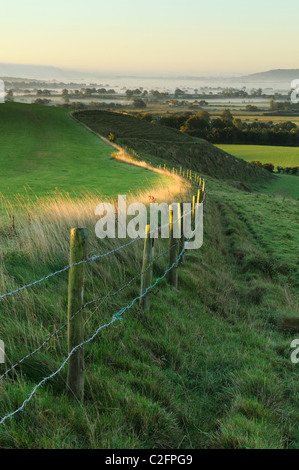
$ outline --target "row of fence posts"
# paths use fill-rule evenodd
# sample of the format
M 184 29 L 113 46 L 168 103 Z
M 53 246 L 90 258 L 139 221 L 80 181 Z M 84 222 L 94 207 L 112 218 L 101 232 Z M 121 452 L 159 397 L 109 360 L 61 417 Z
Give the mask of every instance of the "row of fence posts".
M 69 269 L 68 292 L 68 308 L 67 312 L 68 326 L 68 352 L 70 353 L 76 346 L 84 341 L 84 329 L 83 308 L 80 312 L 83 304 L 84 282 L 85 263 L 73 266 Z M 185 244 L 184 233 L 184 217 L 180 218 L 182 214 L 183 203 L 178 203 L 178 222 L 179 226 L 178 230 L 182 238 L 174 238 L 174 222 L 173 218 L 174 214 L 173 207 L 169 205 L 169 268 L 173 266 L 168 273 L 168 283 L 176 289 L 178 288 L 178 266 L 177 261 L 180 253 L 183 252 L 180 262 L 184 261 L 184 248 Z M 147 289 L 152 285 L 153 271 L 154 247 L 154 239 L 151 235 L 151 226 L 147 224 L 144 242 L 141 282 L 140 306 L 145 312 L 149 312 L 150 308 L 150 292 L 144 295 Z M 70 357 L 68 362 L 67 383 L 68 392 L 82 402 L 84 395 L 84 351 L 83 346 L 75 351 Z M 87 256 L 88 228 L 72 228 L 70 236 L 70 265 L 86 260 Z M 195 204 L 202 202 L 205 187 L 205 183 L 203 179 L 203 183 L 196 196 L 193 196 L 192 203 L 192 219 L 195 220 Z
M 190 169 L 191 170 L 186 170 L 181 167 L 177 169 L 173 167 L 172 169 L 166 166 L 168 165 L 165 164 L 160 164 L 156 167 L 158 168 L 183 177 L 186 178 L 192 182 L 203 188 L 202 189 L 203 193 L 205 189 L 205 180 L 200 177 L 197 172 L 195 172 Z

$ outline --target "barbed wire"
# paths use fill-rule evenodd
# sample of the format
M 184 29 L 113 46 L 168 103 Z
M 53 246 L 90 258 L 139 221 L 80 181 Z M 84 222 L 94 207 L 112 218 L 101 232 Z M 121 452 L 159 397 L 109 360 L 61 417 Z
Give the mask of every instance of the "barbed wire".
M 150 262 L 146 269 L 140 272 L 124 285 L 116 291 L 105 295 L 87 302 L 81 306 L 79 310 L 74 313 L 64 324 L 53 332 L 44 340 L 42 344 L 38 346 L 35 350 L 25 356 L 13 365 L 3 373 L 0 377 L 0 382 L 7 375 L 16 368 L 23 362 L 27 359 L 31 357 L 42 349 L 47 343 L 61 332 L 75 317 L 89 306 L 93 304 L 107 299 L 116 296 L 126 288 L 130 286 L 135 281 L 149 270 L 153 263 L 162 257 L 178 244 L 176 242 L 166 250 L 150 261 Z
M 7 297 L 12 296 L 24 290 L 39 284 L 57 275 L 67 271 L 71 268 L 77 266 L 91 262 L 94 262 L 117 252 L 124 248 L 129 246 L 138 241 L 142 240 L 142 237 L 138 236 L 138 237 L 123 245 L 107 252 L 103 254 L 95 255 L 84 260 L 77 262 L 71 264 L 61 269 L 47 275 L 40 279 L 11 291 L 7 293 L 0 295 L 0 301 Z M 168 223 L 160 227 L 156 227 L 148 233 L 148 235 L 152 234 L 170 225 L 169 221 Z M 173 224 L 177 222 L 188 214 L 184 214 L 173 222 Z M 187 212 L 190 213 L 191 211 Z
M 48 376 L 42 379 L 33 389 L 28 396 L 23 402 L 21 406 L 14 411 L 1 418 L 0 425 L 4 423 L 7 419 L 12 417 L 19 412 L 23 410 L 26 405 L 32 398 L 38 389 L 46 382 L 57 375 L 64 367 L 67 363 L 70 357 L 79 349 L 90 342 L 98 335 L 101 330 L 110 326 L 117 321 L 121 320 L 124 313 L 131 308 L 132 308 L 136 301 L 141 299 L 147 295 L 160 281 L 166 277 L 169 272 L 178 264 L 185 250 L 185 245 L 179 255 L 176 261 L 164 272 L 162 276 L 158 277 L 154 283 L 150 286 L 141 294 L 133 299 L 130 304 L 126 306 L 121 308 L 118 312 L 114 314 L 111 320 L 107 323 L 98 327 L 94 334 L 87 339 L 80 343 L 71 350 L 65 359 L 57 370 Z M 187 241 L 188 241 L 192 238 L 190 237 Z
M 45 382 L 56 376 L 63 368 L 75 351 L 92 341 L 98 335 L 101 330 L 110 326 L 115 322 L 122 319 L 123 313 L 133 307 L 136 301 L 141 299 L 145 296 L 175 267 L 179 262 L 185 250 L 185 243 L 176 261 L 165 271 L 163 275 L 157 278 L 153 285 L 149 286 L 144 293 L 134 298 L 131 303 L 121 309 L 115 314 L 109 322 L 99 327 L 91 337 L 74 347 L 60 366 L 54 373 L 44 378 L 34 387 L 32 391 L 19 408 L 5 416 L 0 421 L 2 425 L 5 421 L 24 409 L 25 405 L 32 399 L 38 388 L 42 386 Z M 37 352 L 64 328 L 82 311 L 91 305 L 102 300 L 115 296 L 130 285 L 150 268 L 156 260 L 163 256 L 179 243 L 176 243 L 150 261 L 148 267 L 143 271 L 134 277 L 119 289 L 113 293 L 107 294 L 103 296 L 85 303 L 72 317 L 59 328 L 52 333 L 38 348 L 20 360 L 4 373 L 0 378 L 1 381 L 7 374 L 13 370 L 25 360 L 33 355 Z M 0 296 L 0 301 L 7 296 L 16 294 L 20 291 L 40 283 L 56 275 L 66 271 L 72 267 L 80 265 L 84 263 L 92 262 L 116 252 L 138 241 L 145 237 L 139 237 L 129 242 L 106 253 L 89 257 L 88 259 L 69 265 L 62 269 L 50 274 L 39 280 L 10 292 Z M 155 228 L 146 235 L 148 235 L 160 230 L 165 227 L 170 226 L 169 222 L 162 226 Z M 191 210 L 172 222 L 173 224 L 192 212 Z M 205 203 L 206 194 L 204 190 L 202 203 Z M 187 241 L 191 239 L 190 237 Z

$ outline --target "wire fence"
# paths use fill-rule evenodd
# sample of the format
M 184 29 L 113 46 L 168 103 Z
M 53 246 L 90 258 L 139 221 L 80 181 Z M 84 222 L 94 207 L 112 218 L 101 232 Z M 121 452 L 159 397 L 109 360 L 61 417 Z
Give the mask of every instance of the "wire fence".
M 61 269 L 47 275 L 38 280 L 32 282 L 26 285 L 20 287 L 7 293 L 0 295 L 0 301 L 7 297 L 12 296 L 24 290 L 37 285 L 55 276 L 63 273 L 69 270 L 70 268 L 84 264 L 97 261 L 97 260 L 102 259 L 119 251 L 143 239 L 140 237 L 136 237 L 136 238 L 127 243 L 120 246 L 103 254 L 94 255 L 84 260 L 70 264 Z M 149 234 L 153 234 L 162 229 L 170 225 L 167 223 L 162 226 L 154 228 Z M 193 211 L 190 211 L 186 214 L 185 214 L 174 221 L 173 223 L 177 222 L 188 214 Z
M 104 329 L 109 327 L 123 318 L 123 314 L 132 308 L 136 302 L 145 298 L 156 286 L 163 279 L 178 265 L 184 255 L 185 245 L 193 236 L 192 234 L 190 238 L 173 243 L 164 251 L 155 257 L 151 257 L 146 268 L 144 269 L 115 291 L 86 302 L 73 314 L 68 319 L 65 323 L 51 333 L 38 347 L 15 363 L 0 376 L 0 382 L 11 372 L 28 359 L 38 352 L 65 328 L 84 310 L 92 305 L 116 296 L 135 282 L 139 277 L 143 278 L 153 266 L 156 261 L 164 256 L 168 253 L 172 253 L 173 249 L 183 245 L 178 255 L 174 261 L 170 256 L 170 265 L 161 276 L 157 277 L 155 281 L 149 285 L 145 285 L 145 289 L 128 304 L 113 314 L 110 321 L 98 327 L 94 333 L 89 338 L 84 340 L 72 347 L 67 356 L 56 371 L 41 380 L 32 390 L 20 406 L 15 410 L 0 419 L 0 424 L 4 424 L 6 420 L 23 410 L 26 405 L 33 397 L 38 389 L 48 381 L 56 376 L 65 366 L 73 355 L 85 345 L 89 343 Z M 68 265 L 61 269 L 47 275 L 38 280 L 13 290 L 4 294 L 0 295 L 0 301 L 6 298 L 14 295 L 26 289 L 37 285 L 57 275 L 84 264 L 94 262 L 113 254 L 143 239 L 142 237 L 138 237 L 122 245 L 105 253 L 92 256 L 74 263 Z M 183 214 L 174 221 L 172 220 L 160 227 L 156 227 L 148 232 L 144 238 L 144 240 L 167 226 L 171 226 L 185 217 L 189 214 L 194 212 L 194 206 L 191 211 Z M 202 202 L 204 205 L 206 193 L 204 189 L 202 196 Z
M 116 296 L 121 292 L 131 285 L 151 268 L 151 266 L 149 263 L 148 267 L 129 280 L 129 281 L 116 291 L 97 298 L 87 302 L 83 304 L 81 308 L 74 313 L 69 320 L 68 320 L 61 326 L 57 329 L 52 332 L 36 349 L 21 359 L 4 372 L 0 377 L 0 381 L 1 380 L 12 371 L 18 367 L 22 362 L 31 357 L 38 352 L 48 343 L 64 329 L 77 315 L 88 307 L 94 304 Z M 169 252 L 169 251 L 178 244 L 174 244 L 153 259 L 151 263 L 155 262 Z

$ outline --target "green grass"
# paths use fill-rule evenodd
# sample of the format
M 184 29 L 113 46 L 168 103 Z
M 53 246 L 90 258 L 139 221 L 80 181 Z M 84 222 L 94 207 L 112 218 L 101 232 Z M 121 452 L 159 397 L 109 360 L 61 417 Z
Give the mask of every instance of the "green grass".
M 295 147 L 264 146 L 256 145 L 237 145 L 223 144 L 221 145 L 215 145 L 219 148 L 237 157 L 249 162 L 258 160 L 263 163 L 273 163 L 274 167 L 278 166 L 289 167 L 299 166 L 299 148 Z
M 163 279 L 151 297 L 151 310 L 147 315 L 136 305 L 125 313 L 122 321 L 105 330 L 85 348 L 85 398 L 82 404 L 66 394 L 66 369 L 40 389 L 24 410 L 0 428 L 0 448 L 86 448 L 123 449 L 250 448 L 299 448 L 298 419 L 298 365 L 290 362 L 290 343 L 298 334 L 298 222 L 296 217 L 297 203 L 294 199 L 253 190 L 247 184 L 246 174 L 239 172 L 240 182 L 219 180 L 206 176 L 207 194 L 204 219 L 204 243 L 202 249 L 188 252 L 185 261 L 179 268 L 179 288 L 176 292 Z M 62 267 L 68 262 L 69 228 L 68 221 L 50 220 L 41 214 L 24 221 L 22 227 L 14 232 L 4 225 L 0 231 L 0 260 L 1 264 L 0 293 L 9 290 Z M 38 346 L 53 329 L 65 322 L 67 303 L 67 273 L 34 287 L 0 303 L 0 338 L 5 340 L 8 366 Z M 37 382 L 58 368 L 66 354 L 66 334 L 64 330 L 40 352 L 24 361 L 10 377 L 0 384 L 0 417 L 20 406 Z M 87 266 L 84 299 L 89 300 L 116 290 L 141 270 L 142 242 Z M 118 295 L 84 311 L 86 337 L 111 318 L 113 314 L 139 294 L 140 284 L 138 279 Z M 85 222 L 89 229 L 89 253 L 104 252 L 117 245 L 117 241 L 95 239 L 94 220 L 92 216 Z M 168 256 L 159 260 L 154 269 L 154 280 L 168 267 Z M 167 240 L 156 240 L 155 256 L 167 248 Z M 164 142 L 163 148 L 172 150 L 172 143 Z M 149 158 L 158 159 L 157 155 L 148 153 Z
M 27 194 L 41 197 L 61 191 L 68 192 L 73 196 L 88 192 L 96 192 L 108 195 L 124 193 L 157 184 L 166 183 L 169 179 L 144 169 L 121 163 L 110 158 L 113 149 L 72 119 L 69 114 L 69 110 L 48 107 L 10 103 L 0 105 L 0 191 L 5 197 L 18 193 L 22 195 Z
M 284 264 L 294 257 L 291 247 L 296 249 L 297 241 L 292 240 L 289 252 L 282 245 L 275 258 L 271 252 L 275 246 L 272 229 L 267 216 L 261 229 L 255 225 L 256 213 L 260 219 L 278 206 L 275 201 L 265 195 L 246 194 L 209 178 L 209 192 L 205 212 L 205 237 L 202 249 L 187 254 L 186 261 L 179 269 L 179 291 L 175 291 L 163 281 L 152 297 L 150 314 L 146 314 L 136 307 L 127 311 L 123 321 L 104 331 L 85 348 L 86 364 L 85 400 L 82 405 L 65 394 L 66 370 L 40 390 L 24 411 L 0 428 L 0 447 L 11 448 L 208 448 L 298 448 L 297 419 L 298 367 L 290 361 L 290 343 L 297 333 L 281 330 L 281 319 L 298 308 L 294 295 L 296 279 L 294 262 L 287 271 Z M 52 330 L 54 324 L 58 326 L 65 321 L 67 276 L 63 275 L 0 305 L 0 337 L 6 339 L 9 364 L 35 348 Z M 19 406 L 37 382 L 58 368 L 66 353 L 66 338 L 64 330 L 46 349 L 25 361 L 2 390 L 1 416 Z M 87 300 L 114 290 L 140 271 L 142 243 L 87 268 L 84 296 Z M 67 234 L 61 234 L 63 250 L 56 253 L 55 261 L 48 255 L 41 265 L 36 264 L 41 255 L 38 250 L 33 255 L 36 262 L 32 264 L 26 245 L 12 251 L 18 240 L 1 239 L 2 260 L 5 264 L 5 276 L 22 285 L 22 279 L 33 278 L 58 267 L 67 261 Z M 139 294 L 139 281 L 118 296 L 84 312 L 86 337 Z M 97 241 L 92 237 L 89 249 L 106 251 L 109 242 Z M 159 261 L 154 271 L 154 278 L 161 275 L 167 266 L 167 257 Z M 165 240 L 155 244 L 155 254 L 164 251 L 167 244 Z M 285 231 L 289 219 L 282 212 L 280 231 Z
M 265 184 L 261 186 L 260 191 L 264 193 L 277 195 L 282 197 L 291 198 L 299 200 L 299 180 L 298 176 L 282 174 L 276 174 L 274 179 L 271 179 L 271 182 L 269 184 Z

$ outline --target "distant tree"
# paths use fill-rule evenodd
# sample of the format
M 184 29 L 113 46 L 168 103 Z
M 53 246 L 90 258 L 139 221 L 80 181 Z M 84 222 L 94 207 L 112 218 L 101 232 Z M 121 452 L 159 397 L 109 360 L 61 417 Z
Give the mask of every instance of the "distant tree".
M 126 95 L 128 99 L 132 98 L 134 93 L 133 92 L 133 91 L 128 89 L 127 91 L 126 89 Z
M 224 129 L 225 125 L 224 121 L 222 119 L 218 118 L 214 119 L 213 119 L 211 123 L 211 128 L 218 129 L 218 130 L 220 129 Z
M 7 91 L 5 99 L 7 100 L 5 101 L 12 102 L 14 101 L 14 94 L 12 89 L 11 89 Z
M 246 105 L 245 110 L 251 112 L 257 112 L 259 110 L 257 106 L 250 105 Z
M 283 122 L 279 124 L 279 128 L 282 130 L 291 131 L 292 129 L 296 129 L 297 128 L 296 124 L 291 122 L 292 121 L 285 121 L 287 122 Z
M 43 105 L 48 105 L 51 101 L 51 100 L 44 98 L 45 99 L 39 98 L 38 98 L 34 101 L 33 102 L 34 104 Z
M 175 92 L 174 94 L 176 98 L 182 95 L 185 95 L 184 91 L 180 90 L 182 89 L 177 88 L 176 87 Z
M 273 172 L 274 170 L 274 165 L 271 163 L 266 163 L 261 166 L 266 170 L 270 172 Z
M 201 110 L 197 112 L 196 116 L 201 119 L 207 122 L 210 122 L 210 115 L 207 111 L 203 110 Z
M 206 134 L 206 133 L 209 129 L 209 125 L 208 121 L 197 116 L 191 116 L 183 125 L 180 129 L 183 132 L 196 135 L 200 137 Z
M 220 118 L 224 121 L 228 121 L 232 122 L 233 120 L 233 116 L 229 109 L 225 109 L 225 111 L 224 109 L 220 115 Z
M 243 124 L 241 120 L 242 119 L 236 118 L 233 119 L 233 124 L 237 129 L 242 130 L 243 128 Z
M 133 106 L 137 108 L 146 108 L 146 104 L 142 99 L 136 98 L 133 101 Z

